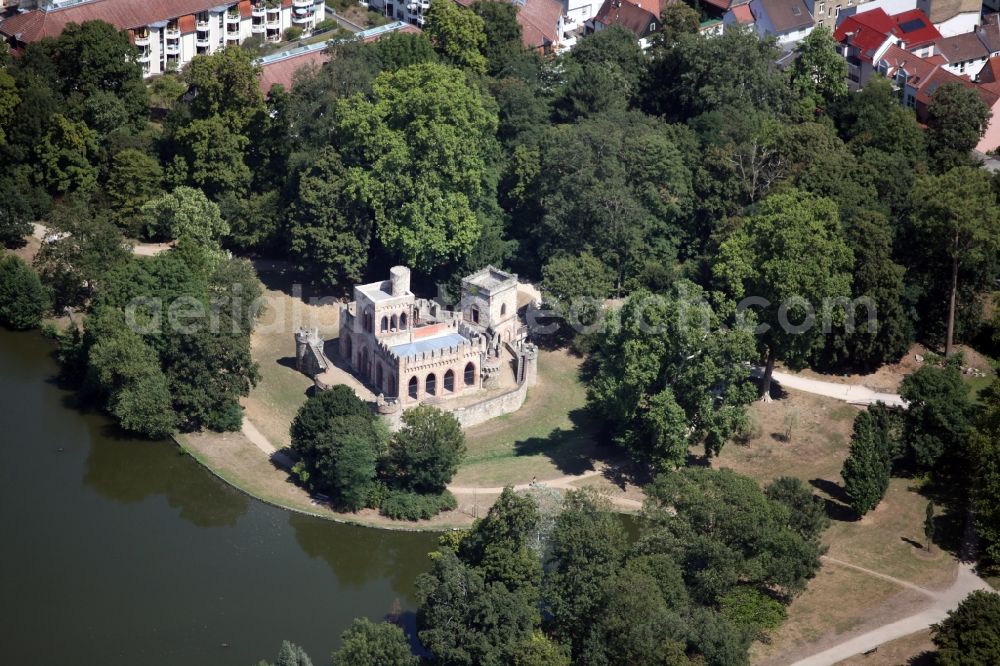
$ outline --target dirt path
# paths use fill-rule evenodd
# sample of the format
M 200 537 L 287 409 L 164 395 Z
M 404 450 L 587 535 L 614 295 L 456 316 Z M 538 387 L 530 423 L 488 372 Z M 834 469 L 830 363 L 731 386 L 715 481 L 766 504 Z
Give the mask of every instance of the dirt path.
M 276 449 L 271 443 L 256 427 L 249 419 L 244 416 L 241 430 L 242 434 L 258 448 L 267 455 L 269 459 L 287 469 L 291 469 L 294 463 L 290 457 Z
M 869 405 L 879 401 L 891 406 L 906 407 L 906 403 L 899 394 L 878 392 L 862 385 L 844 384 L 811 379 L 775 370 L 772 374 L 773 380 L 778 382 L 783 388 L 788 388 L 841 400 L 855 405 Z M 762 368 L 756 367 L 751 371 L 755 376 L 759 376 Z
M 133 246 L 133 253 L 138 256 L 153 256 L 172 248 L 172 243 L 139 243 Z M 33 223 L 32 236 L 44 243 L 46 238 L 54 233 L 48 228 L 38 223 Z
M 564 490 L 578 489 L 571 484 L 578 481 L 602 475 L 604 471 L 603 466 L 577 475 L 568 475 L 544 481 L 519 484 L 513 486 L 514 491 L 523 491 L 535 488 L 550 488 Z M 454 494 L 498 494 L 504 491 L 504 487 L 482 487 L 449 485 L 448 490 Z M 642 508 L 642 502 L 624 497 L 608 496 L 610 502 L 618 506 L 630 509 L 638 509 Z

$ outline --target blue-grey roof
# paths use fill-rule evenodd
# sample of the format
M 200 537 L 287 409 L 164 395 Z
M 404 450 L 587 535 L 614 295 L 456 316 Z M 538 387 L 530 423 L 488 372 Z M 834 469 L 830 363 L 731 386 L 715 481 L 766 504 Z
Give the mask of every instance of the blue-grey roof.
M 411 357 L 421 353 L 454 346 L 469 342 L 465 337 L 457 333 L 448 333 L 448 334 L 415 341 L 390 347 L 391 352 L 401 358 Z

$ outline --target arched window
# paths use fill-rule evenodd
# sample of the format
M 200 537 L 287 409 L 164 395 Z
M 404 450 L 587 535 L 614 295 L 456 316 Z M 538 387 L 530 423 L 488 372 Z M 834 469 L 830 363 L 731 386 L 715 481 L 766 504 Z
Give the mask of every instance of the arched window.
M 381 320 L 380 327 L 380 332 L 387 332 L 389 328 L 389 320 L 387 316 L 383 316 Z
M 444 376 L 443 383 L 444 391 L 447 393 L 454 392 L 455 388 L 455 378 L 453 370 L 450 369 L 446 371 Z
M 399 320 L 399 330 L 407 330 L 407 313 L 401 313 Z
M 436 378 L 435 374 L 431 373 L 427 377 L 425 381 L 425 392 L 429 395 L 437 395 Z
M 473 323 L 478 324 L 480 320 L 480 315 L 478 307 L 473 306 L 470 312 Z
M 351 362 L 352 358 L 352 345 L 351 338 L 348 334 L 344 339 L 343 352 L 343 357 Z
M 390 323 L 390 330 L 397 330 L 398 326 L 397 316 L 395 314 L 391 316 Z
M 388 380 L 387 397 L 396 397 L 397 393 L 396 379 L 394 375 L 389 375 Z
M 375 380 L 376 387 L 381 391 L 384 377 L 383 371 L 383 367 L 381 363 L 376 363 Z
M 363 349 L 360 355 L 360 363 L 359 372 L 363 378 L 368 379 L 371 373 L 369 352 L 367 349 Z
M 467 386 L 471 386 L 475 385 L 476 381 L 476 368 L 474 363 L 470 362 L 465 366 L 464 375 L 464 381 Z
M 417 399 L 418 395 L 418 379 L 412 376 L 408 383 L 408 396 L 412 399 Z
M 372 332 L 372 326 L 373 324 L 372 319 L 372 315 L 370 311 L 365 311 L 363 318 L 363 327 L 364 331 L 368 332 Z
M 502 303 L 500 311 L 500 315 L 501 317 L 506 315 L 507 309 L 506 307 L 506 303 Z

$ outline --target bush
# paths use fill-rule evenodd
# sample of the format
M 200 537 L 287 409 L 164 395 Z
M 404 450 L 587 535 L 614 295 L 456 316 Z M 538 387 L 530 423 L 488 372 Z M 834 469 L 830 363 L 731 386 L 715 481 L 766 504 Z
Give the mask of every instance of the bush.
M 334 28 L 339 25 L 336 20 L 331 18 L 327 18 L 315 25 L 314 32 L 320 32 Z
M 37 327 L 49 306 L 48 296 L 35 272 L 19 258 L 13 255 L 0 258 L 0 324 L 16 330 L 22 330 Z
M 286 29 L 284 35 L 286 41 L 296 41 L 302 37 L 303 31 L 301 28 L 295 27 L 294 26 Z
M 382 501 L 379 508 L 381 514 L 392 519 L 413 521 L 431 518 L 441 512 L 457 508 L 457 499 L 447 490 L 439 494 L 422 494 L 401 490 L 390 490 Z
M 403 413 L 404 427 L 394 435 L 390 443 L 388 455 L 384 465 L 385 475 L 395 485 L 409 490 L 434 494 L 443 491 L 457 470 L 460 461 L 465 452 L 465 440 L 459 423 L 453 415 L 428 405 L 422 405 Z

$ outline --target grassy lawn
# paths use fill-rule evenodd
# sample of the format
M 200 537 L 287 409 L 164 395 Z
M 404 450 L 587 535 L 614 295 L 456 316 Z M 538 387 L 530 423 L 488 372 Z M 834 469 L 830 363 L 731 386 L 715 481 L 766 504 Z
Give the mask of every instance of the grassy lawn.
M 761 666 L 792 663 L 796 660 L 831 646 L 841 640 L 844 634 L 866 631 L 868 621 L 876 625 L 902 618 L 914 612 L 914 608 L 927 600 L 918 593 L 900 588 L 891 583 L 834 565 L 826 564 L 807 588 L 788 608 L 788 620 L 770 635 L 770 643 L 755 642 L 751 648 L 751 663 Z
M 529 389 L 524 406 L 517 412 L 497 418 L 466 431 L 468 451 L 464 462 L 454 480 L 457 485 L 499 486 L 509 482 L 524 483 L 536 478 L 540 481 L 583 472 L 592 469 L 594 458 L 609 453 L 595 441 L 595 428 L 589 423 L 585 412 L 586 392 L 579 378 L 580 359 L 561 350 L 540 352 L 538 385 Z

